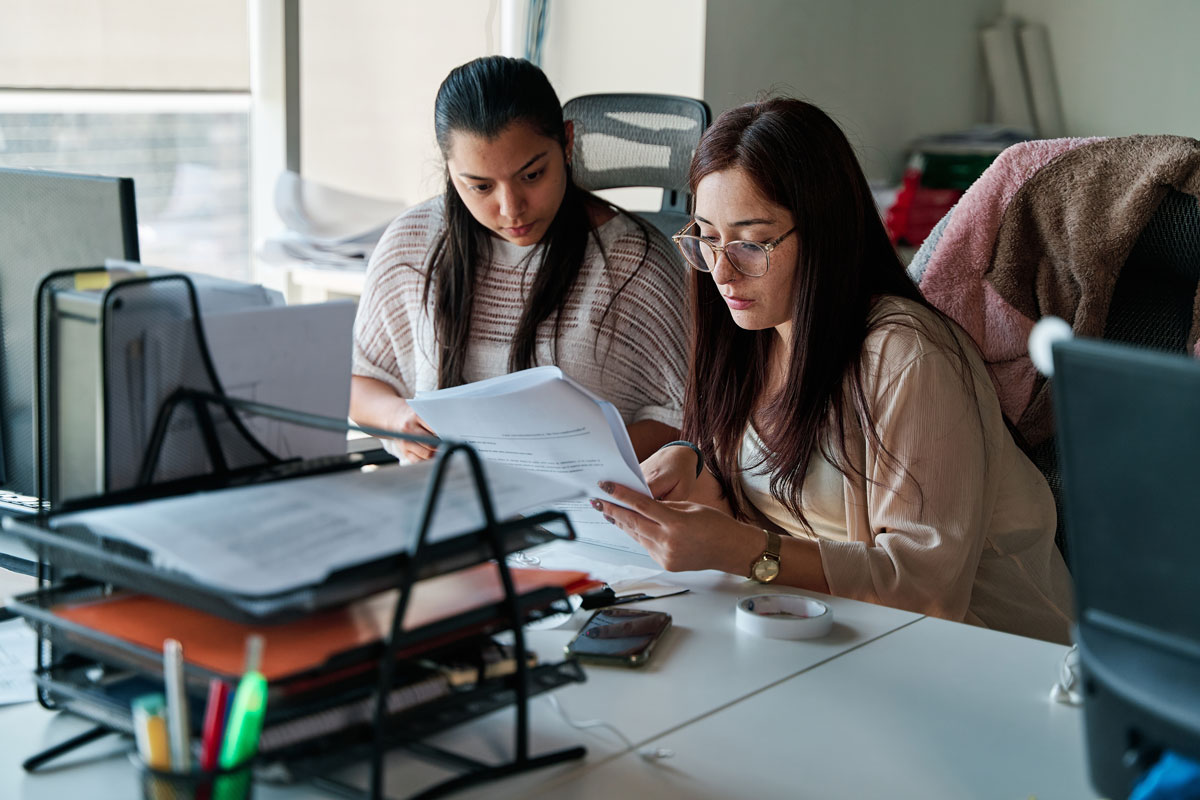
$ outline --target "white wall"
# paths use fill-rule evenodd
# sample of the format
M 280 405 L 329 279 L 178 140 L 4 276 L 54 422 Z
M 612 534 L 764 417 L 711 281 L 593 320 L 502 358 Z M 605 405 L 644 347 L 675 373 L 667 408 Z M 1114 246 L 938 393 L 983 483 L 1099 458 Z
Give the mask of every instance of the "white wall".
M 702 99 L 704 90 L 706 1 L 698 0 L 551 0 L 543 54 L 543 66 L 562 103 L 584 94 L 608 92 L 634 92 L 671 94 Z M 632 210 L 655 210 L 661 206 L 662 190 L 622 188 L 599 193 L 608 199 Z
M 301 170 L 307 178 L 357 193 L 415 203 L 441 191 L 441 168 L 433 132 L 433 105 L 438 87 L 450 69 L 474 58 L 499 52 L 499 0 L 440 0 L 433 2 L 382 0 L 353 0 L 349 2 L 301 2 Z
M 500 51 L 499 0 L 442 0 L 438 3 L 394 2 L 390 0 L 355 0 L 351 3 L 302 3 L 301 8 L 301 64 L 302 164 L 306 177 L 360 193 L 416 202 L 441 190 L 440 158 L 433 139 L 432 112 L 436 90 L 451 68 L 479 56 Z M 557 1 L 550 4 L 542 63 L 562 101 L 580 94 L 604 91 L 635 91 L 675 93 L 699 97 L 702 91 L 705 0 L 659 0 L 651 5 L 640 0 L 612 0 L 602 3 Z
M 114 88 L 227 90 L 242 91 L 249 89 L 249 52 L 247 34 L 246 0 L 61 0 L 0 0 L 0 87 L 97 89 Z
M 1005 11 L 1024 20 L 1047 25 L 1068 135 L 1094 135 L 1117 136 L 1139 133 L 1168 133 L 1200 137 L 1200 46 L 1196 45 L 1200 29 L 1200 3 L 1195 0 L 1005 0 Z
M 441 190 L 441 161 L 433 137 L 433 104 L 438 86 L 451 68 L 478 56 L 500 52 L 500 0 L 441 0 L 437 3 L 385 0 L 355 0 L 345 3 L 311 2 L 301 3 L 301 166 L 305 177 L 351 191 L 415 203 Z M 699 97 L 702 91 L 705 0 L 608 0 L 602 3 L 556 0 L 550 4 L 542 63 L 561 100 L 602 90 L 673 93 Z
M 977 31 L 1002 11 L 1001 0 L 755 0 L 708 0 L 705 69 L 705 97 L 716 112 L 753 99 L 765 90 L 800 97 L 825 109 L 841 124 L 856 149 L 868 178 L 894 180 L 900 176 L 906 143 L 920 135 L 961 129 L 986 119 L 987 95 Z
M 817 0 L 707 0 L 707 18 L 704 96 L 717 112 L 769 90 L 804 97 L 830 112 L 841 123 L 855 145 L 869 178 L 897 179 L 907 143 L 919 135 L 959 129 L 987 119 L 989 98 L 977 31 L 1003 13 L 1046 25 L 1068 135 L 1126 135 L 1136 133 L 1170 133 L 1200 137 L 1200 50 L 1195 42 L 1200 26 L 1200 0 Z
M 542 65 L 563 102 L 583 94 L 602 92 L 639 92 L 673 94 L 699 98 L 703 89 L 706 0 L 606 0 L 602 2 L 573 0 L 551 0 Z

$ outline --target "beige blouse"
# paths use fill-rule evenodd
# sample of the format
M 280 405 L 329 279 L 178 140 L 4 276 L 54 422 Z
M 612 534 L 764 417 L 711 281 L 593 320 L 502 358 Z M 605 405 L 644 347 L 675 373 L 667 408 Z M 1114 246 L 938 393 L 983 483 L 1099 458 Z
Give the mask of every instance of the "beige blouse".
M 884 446 L 907 470 L 907 476 L 859 429 L 846 442 L 852 477 L 840 476 L 842 513 L 830 501 L 831 466 L 817 454 L 802 491 L 807 515 L 816 530 L 825 575 L 833 594 L 1058 642 L 1068 642 L 1072 611 L 1070 577 L 1054 539 L 1057 512 L 1045 478 L 1015 444 L 1004 423 L 996 393 L 973 343 L 956 328 L 968 357 L 975 397 L 965 388 L 948 333 L 927 309 L 901 298 L 887 297 L 877 302 L 871 318 L 884 323 L 869 334 L 864 346 L 862 382 Z M 779 503 L 762 501 L 765 476 L 742 476 L 753 501 L 763 513 L 793 535 L 808 535 Z M 760 445 L 751 429 L 742 445 L 747 456 Z

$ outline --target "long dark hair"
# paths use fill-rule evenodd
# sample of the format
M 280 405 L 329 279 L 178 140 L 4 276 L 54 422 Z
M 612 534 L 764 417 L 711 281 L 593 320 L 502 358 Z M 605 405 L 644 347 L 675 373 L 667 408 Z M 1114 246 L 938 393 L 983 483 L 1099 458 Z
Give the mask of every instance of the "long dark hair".
M 735 324 L 710 275 L 693 272 L 690 283 L 693 314 L 693 335 L 684 408 L 683 436 L 699 444 L 736 516 L 746 518 L 749 505 L 738 477 L 741 441 L 753 414 L 767 451 L 763 464 L 771 472 L 770 493 L 811 531 L 801 506 L 801 492 L 811 457 L 818 451 L 845 475 L 858 471 L 845 456 L 846 435 L 859 426 L 881 452 L 884 464 L 906 473 L 881 440 L 863 388 L 861 360 L 873 299 L 885 294 L 901 297 L 928 308 L 949 328 L 949 324 L 919 293 L 889 241 L 852 148 L 834 121 L 814 105 L 794 99 L 776 98 L 736 107 L 723 113 L 706 132 L 692 161 L 689 177 L 691 192 L 706 175 L 735 168 L 745 171 L 767 200 L 792 212 L 799 244 L 791 309 L 792 345 L 783 389 L 755 408 L 767 386 L 769 357 L 775 330 L 744 330 Z M 969 380 L 968 365 L 960 347 L 963 380 Z M 888 322 L 880 317 L 870 327 Z
M 495 56 L 477 59 L 454 69 L 442 83 L 435 100 L 435 133 L 443 157 L 449 157 L 452 133 L 463 132 L 491 140 L 516 121 L 527 124 L 540 134 L 566 147 L 567 139 L 561 104 L 544 73 L 527 60 Z M 474 291 L 480 268 L 492 259 L 492 237 L 486 228 L 477 222 L 459 197 L 447 169 L 444 195 L 446 229 L 435 245 L 424 287 L 424 301 L 428 307 L 431 288 L 434 295 L 434 327 L 440 346 L 437 382 L 442 387 L 462 384 L 474 307 Z M 542 240 L 541 257 L 512 341 L 508 369 L 514 371 L 535 365 L 538 326 L 554 315 L 555 361 L 562 309 L 583 263 L 589 235 L 600 244 L 587 208 L 592 197 L 575 185 L 567 165 L 567 186 L 559 209 Z

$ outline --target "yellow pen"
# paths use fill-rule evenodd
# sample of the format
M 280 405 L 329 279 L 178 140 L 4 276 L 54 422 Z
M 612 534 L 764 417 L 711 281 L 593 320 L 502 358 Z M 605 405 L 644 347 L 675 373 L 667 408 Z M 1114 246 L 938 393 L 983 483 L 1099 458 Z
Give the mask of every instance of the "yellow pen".
M 132 712 L 136 744 L 142 761 L 152 769 L 169 770 L 171 761 L 165 712 L 165 697 L 159 693 L 140 697 L 132 701 Z

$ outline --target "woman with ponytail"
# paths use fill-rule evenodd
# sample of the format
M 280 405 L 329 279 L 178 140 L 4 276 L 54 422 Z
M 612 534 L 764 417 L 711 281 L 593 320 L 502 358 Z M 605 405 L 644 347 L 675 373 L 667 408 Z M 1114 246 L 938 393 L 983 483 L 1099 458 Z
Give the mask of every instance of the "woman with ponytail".
M 685 268 L 668 240 L 643 222 L 577 187 L 572 180 L 570 165 L 574 131 L 544 73 L 528 61 L 497 56 L 478 59 L 454 69 L 440 87 L 435 103 L 435 134 L 446 167 L 444 194 L 413 208 L 393 222 L 373 253 L 356 322 L 351 417 L 360 423 L 403 432 L 433 434 L 405 401 L 419 391 L 453 386 L 549 363 L 618 407 L 640 459 L 679 434 L 687 340 Z M 410 461 L 431 457 L 430 448 L 397 440 L 388 448 Z

